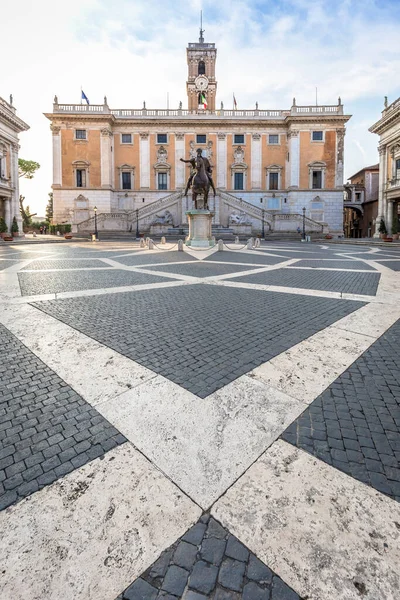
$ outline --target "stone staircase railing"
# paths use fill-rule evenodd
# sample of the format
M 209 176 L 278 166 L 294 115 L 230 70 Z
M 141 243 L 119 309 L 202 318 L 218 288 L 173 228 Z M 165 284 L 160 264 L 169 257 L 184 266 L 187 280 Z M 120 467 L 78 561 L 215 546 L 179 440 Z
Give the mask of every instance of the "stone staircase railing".
M 260 220 L 264 219 L 266 221 L 272 221 L 275 215 L 265 210 L 261 209 L 250 203 L 244 200 L 242 200 L 231 194 L 218 188 L 217 193 L 220 197 L 222 199 L 232 207 L 245 212 L 250 216 L 254 217 Z
M 300 227 L 302 228 L 303 219 L 303 215 L 299 213 L 289 213 L 285 214 L 275 214 L 274 217 L 275 222 L 280 221 L 294 221 L 298 222 Z M 304 217 L 305 228 L 307 232 L 308 231 L 323 232 L 324 228 L 324 224 L 316 221 L 308 217 Z
M 138 215 L 139 221 L 167 208 L 173 204 L 182 197 L 183 193 L 182 191 L 178 191 L 172 193 L 167 196 L 163 197 L 156 201 L 142 208 L 138 209 Z M 128 222 L 136 222 L 137 214 L 136 209 L 127 213 Z
M 111 213 L 99 213 L 97 216 L 97 224 L 98 226 L 105 221 L 110 219 L 114 219 L 127 220 L 127 213 L 123 212 L 120 213 L 115 212 Z M 95 224 L 95 217 L 91 217 L 77 224 L 78 232 L 84 232 L 89 230 L 94 232 Z

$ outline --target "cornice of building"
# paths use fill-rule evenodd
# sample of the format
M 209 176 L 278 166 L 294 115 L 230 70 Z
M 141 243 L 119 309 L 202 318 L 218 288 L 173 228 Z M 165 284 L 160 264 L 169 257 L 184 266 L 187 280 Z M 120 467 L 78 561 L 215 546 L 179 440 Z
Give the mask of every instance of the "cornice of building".
M 18 133 L 24 131 L 28 130 L 30 127 L 23 120 L 16 116 L 16 111 L 15 107 L 10 104 L 2 98 L 0 96 L 0 120 L 5 121 L 13 129 Z
M 400 97 L 390 105 L 383 110 L 381 119 L 369 128 L 369 132 L 375 133 L 379 135 L 383 133 L 390 127 L 397 122 L 398 122 L 400 126 Z

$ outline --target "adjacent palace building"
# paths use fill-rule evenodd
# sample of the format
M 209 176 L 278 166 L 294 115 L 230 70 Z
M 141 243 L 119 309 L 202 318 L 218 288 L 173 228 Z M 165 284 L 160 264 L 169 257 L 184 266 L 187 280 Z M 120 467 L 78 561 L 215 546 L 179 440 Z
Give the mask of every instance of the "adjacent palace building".
M 74 232 L 92 231 L 95 208 L 99 230 L 135 232 L 137 220 L 141 232 L 165 233 L 184 228 L 187 221 L 185 213 L 191 206 L 191 198 L 182 196 L 191 168 L 179 160 L 196 154 L 196 148 L 201 148 L 212 164 L 217 195 L 210 203 L 214 213 L 214 229 L 229 228 L 235 233 L 292 232 L 302 226 L 304 212 L 306 230 L 343 235 L 343 174 L 345 125 L 351 116 L 345 114 L 340 98 L 337 105 L 321 106 L 297 106 L 294 98 L 291 108 L 284 110 L 263 110 L 256 105 L 253 110 L 227 110 L 217 99 L 216 61 L 217 51 L 214 43 L 205 43 L 201 30 L 199 42 L 187 45 L 187 109 L 150 109 L 144 104 L 142 109 L 110 109 L 106 97 L 102 105 L 80 105 L 60 104 L 55 96 L 52 113 L 45 114 L 51 122 L 53 141 L 53 161 L 54 223 L 72 223 Z
M 22 132 L 28 130 L 29 126 L 16 115 L 16 110 L 13 104 L 11 96 L 9 102 L 0 97 L 0 215 L 4 220 L 7 226 L 8 232 L 11 232 L 11 228 L 14 217 L 16 218 L 20 235 L 23 235 L 22 217 L 20 213 L 19 198 L 19 176 L 18 163 L 19 141 L 18 135 Z

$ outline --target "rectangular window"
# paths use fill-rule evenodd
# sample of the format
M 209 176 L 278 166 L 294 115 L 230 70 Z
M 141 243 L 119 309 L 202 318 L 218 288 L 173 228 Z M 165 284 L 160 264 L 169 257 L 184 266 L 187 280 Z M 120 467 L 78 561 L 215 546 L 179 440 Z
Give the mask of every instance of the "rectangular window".
M 128 190 L 132 189 L 131 182 L 131 173 L 129 172 L 122 172 L 122 189 Z
M 163 133 L 164 134 L 157 134 L 157 144 L 164 144 L 168 143 L 168 135 Z
M 121 137 L 121 143 L 124 144 L 131 144 L 132 142 L 132 134 L 122 134 Z
M 323 131 L 313 131 L 312 134 L 312 141 L 323 141 Z
M 279 174 L 276 172 L 270 172 L 269 175 L 269 190 L 278 190 L 278 184 Z
M 78 129 L 76 130 L 75 131 L 75 138 L 78 139 L 82 140 L 86 140 L 86 130 Z
M 167 173 L 158 173 L 158 190 L 167 190 Z
M 279 144 L 279 135 L 277 134 L 269 134 L 268 141 L 269 144 Z
M 244 144 L 245 140 L 244 138 L 244 134 L 234 134 L 234 144 Z
M 272 210 L 279 210 L 280 208 L 280 198 L 268 198 L 267 201 L 267 209 Z
M 397 159 L 396 162 L 395 166 L 396 170 L 396 176 L 395 174 L 396 179 L 400 179 L 400 159 Z
M 207 136 L 203 134 L 197 134 L 196 139 L 196 143 L 199 144 L 205 144 L 207 140 Z
M 244 177 L 243 173 L 234 173 L 234 189 L 237 190 L 243 190 L 244 188 Z
M 312 174 L 312 189 L 321 189 L 322 187 L 322 171 L 313 171 Z
M 77 169 L 76 172 L 76 186 L 79 187 L 86 187 L 86 171 L 83 169 Z

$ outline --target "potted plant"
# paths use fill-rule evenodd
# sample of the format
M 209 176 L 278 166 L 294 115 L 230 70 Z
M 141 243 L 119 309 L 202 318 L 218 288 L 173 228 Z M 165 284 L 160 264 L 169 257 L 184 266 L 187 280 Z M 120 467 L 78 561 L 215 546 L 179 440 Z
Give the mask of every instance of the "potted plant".
M 15 216 L 14 215 L 11 228 L 11 232 L 13 236 L 17 236 L 19 231 L 19 229 L 17 221 Z
M 379 224 L 378 231 L 381 235 L 381 239 L 383 239 L 385 240 L 387 236 L 387 231 L 385 223 L 383 219 L 381 219 Z
M 6 233 L 8 232 L 8 228 L 4 218 L 0 217 L 0 235 L 3 239 L 5 241 L 11 241 L 14 239 L 13 238 L 10 234 Z

